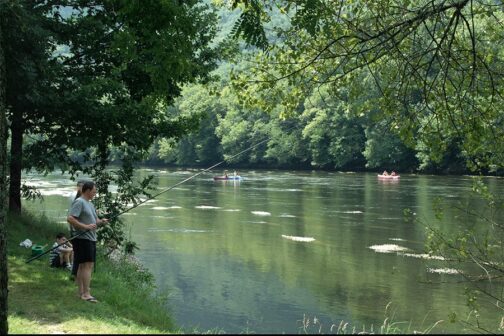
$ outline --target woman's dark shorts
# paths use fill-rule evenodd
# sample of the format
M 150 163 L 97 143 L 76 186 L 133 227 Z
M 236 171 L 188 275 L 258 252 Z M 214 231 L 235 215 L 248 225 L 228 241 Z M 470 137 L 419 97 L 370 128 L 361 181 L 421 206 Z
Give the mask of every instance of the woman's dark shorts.
M 96 258 L 96 242 L 85 239 L 75 239 L 71 242 L 73 243 L 74 257 L 74 263 L 79 263 L 77 264 L 88 262 L 95 262 Z

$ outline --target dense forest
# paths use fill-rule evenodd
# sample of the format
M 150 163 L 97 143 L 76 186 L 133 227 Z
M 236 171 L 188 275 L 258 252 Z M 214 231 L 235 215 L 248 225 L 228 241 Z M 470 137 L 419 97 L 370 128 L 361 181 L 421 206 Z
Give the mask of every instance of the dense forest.
M 226 58 L 212 74 L 219 80 L 209 85 L 192 84 L 186 85 L 171 107 L 173 115 L 196 116 L 200 119 L 199 127 L 178 141 L 158 137 L 150 149 L 148 158 L 142 163 L 156 165 L 207 166 L 227 158 L 267 138 L 265 143 L 244 154 L 226 162 L 235 167 L 249 167 L 359 171 L 381 171 L 385 169 L 393 169 L 403 172 L 422 172 L 444 174 L 456 174 L 471 173 L 470 162 L 474 159 L 468 152 L 457 129 L 448 131 L 442 135 L 443 140 L 437 143 L 429 135 L 433 130 L 427 126 L 428 116 L 412 129 L 405 130 L 383 110 L 378 100 L 383 99 L 382 88 L 376 84 L 374 72 L 366 69 L 354 77 L 358 85 L 341 85 L 335 88 L 332 82 L 319 83 L 303 92 L 299 91 L 299 98 L 286 114 L 285 104 L 274 99 L 278 94 L 278 90 L 295 91 L 292 84 L 278 83 L 279 88 L 268 87 L 261 96 L 262 104 L 249 104 L 241 95 L 243 90 L 236 82 L 236 74 L 242 73 L 253 64 L 258 50 L 245 43 L 239 43 L 236 51 Z M 219 11 L 219 26 L 220 36 L 232 32 L 240 19 L 241 9 L 231 12 L 226 8 Z M 280 15 L 277 6 L 269 9 L 271 16 L 267 27 L 288 27 L 289 23 L 285 16 Z M 419 105 L 420 89 L 405 92 L 399 99 Z M 478 168 L 485 174 L 503 174 L 502 170 L 496 164 Z M 272 44 L 282 44 L 273 29 L 265 29 L 265 37 Z M 406 114 L 406 107 L 397 103 L 395 107 L 399 114 Z M 484 127 L 501 122 L 499 116 Z M 484 17 L 474 24 L 488 25 Z M 487 156 L 498 155 L 489 146 Z M 271 102 L 265 103 L 267 95 L 271 95 Z M 410 124 L 407 120 L 401 120 L 402 124 Z M 302 79 L 298 79 L 301 87 Z

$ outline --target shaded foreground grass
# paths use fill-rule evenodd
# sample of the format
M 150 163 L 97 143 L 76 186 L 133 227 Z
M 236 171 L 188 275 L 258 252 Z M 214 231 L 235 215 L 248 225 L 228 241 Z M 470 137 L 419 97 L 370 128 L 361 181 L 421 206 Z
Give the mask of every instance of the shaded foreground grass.
M 76 286 L 69 278 L 69 271 L 61 269 L 51 269 L 48 265 L 48 254 L 27 264 L 26 259 L 30 256 L 31 250 L 18 246 L 26 237 L 38 244 L 52 246 L 56 232 L 68 232 L 67 225 L 51 223 L 43 218 L 34 219 L 27 216 L 9 218 L 7 223 L 8 239 L 9 295 L 8 301 L 9 309 L 9 333 L 89 333 L 112 334 L 141 333 L 177 333 L 166 307 L 166 299 L 153 296 L 153 287 L 150 275 L 136 269 L 133 264 L 115 263 L 102 256 L 98 257 L 96 271 L 91 282 L 92 294 L 101 302 L 97 303 L 85 302 L 79 298 Z

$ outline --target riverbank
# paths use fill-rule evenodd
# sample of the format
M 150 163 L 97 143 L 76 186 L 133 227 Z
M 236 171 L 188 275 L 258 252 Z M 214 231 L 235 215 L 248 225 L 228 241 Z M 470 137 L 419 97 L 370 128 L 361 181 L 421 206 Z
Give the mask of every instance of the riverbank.
M 30 263 L 25 262 L 32 250 L 19 246 L 20 242 L 28 238 L 37 244 L 52 246 L 56 232 L 68 232 L 66 224 L 53 223 L 43 218 L 34 218 L 30 216 L 10 217 L 7 224 L 8 240 L 9 294 L 8 301 L 9 317 L 9 333 L 23 334 L 80 333 L 113 334 L 126 334 L 181 333 L 174 326 L 166 304 L 166 297 L 154 296 L 154 285 L 152 275 L 135 264 L 122 262 L 115 262 L 98 253 L 97 267 L 91 283 L 92 293 L 100 303 L 92 303 L 81 300 L 78 296 L 76 286 L 69 278 L 69 271 L 60 269 L 51 269 L 48 265 L 48 254 Z

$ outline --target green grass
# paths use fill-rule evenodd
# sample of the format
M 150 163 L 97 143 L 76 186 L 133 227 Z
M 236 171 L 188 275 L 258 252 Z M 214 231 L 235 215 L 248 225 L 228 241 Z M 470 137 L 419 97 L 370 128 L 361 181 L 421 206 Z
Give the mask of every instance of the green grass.
M 61 269 L 51 269 L 48 265 L 48 254 L 27 264 L 26 260 L 31 256 L 31 250 L 19 246 L 20 242 L 27 238 L 38 244 L 52 246 L 56 232 L 68 232 L 67 225 L 52 223 L 43 218 L 33 218 L 29 216 L 9 217 L 7 226 L 8 236 L 8 249 L 9 285 L 8 310 L 9 333 L 23 334 L 58 333 L 134 334 L 139 333 L 179 333 L 174 327 L 168 311 L 165 298 L 155 297 L 151 279 L 148 273 L 138 271 L 132 264 L 116 264 L 102 256 L 97 257 L 97 270 L 93 273 L 91 285 L 92 293 L 100 302 L 96 303 L 85 302 L 78 297 L 76 284 L 69 280 L 69 271 Z

